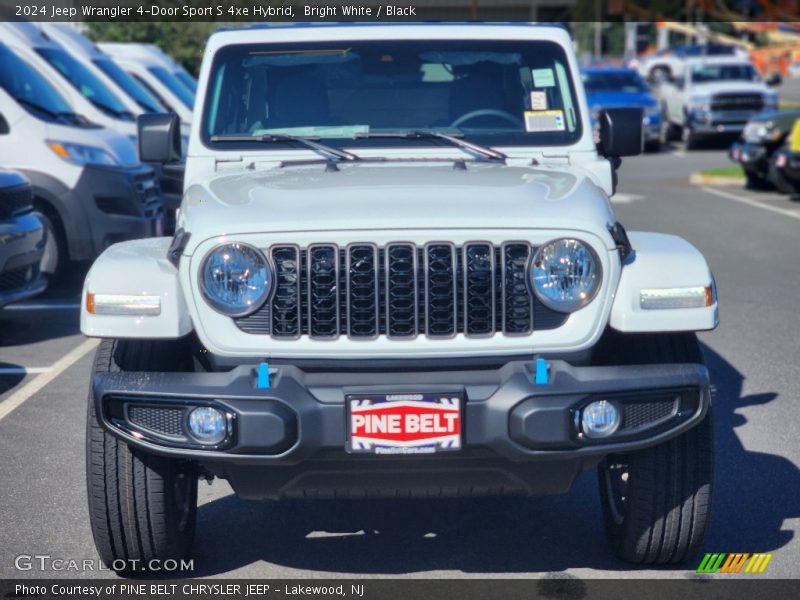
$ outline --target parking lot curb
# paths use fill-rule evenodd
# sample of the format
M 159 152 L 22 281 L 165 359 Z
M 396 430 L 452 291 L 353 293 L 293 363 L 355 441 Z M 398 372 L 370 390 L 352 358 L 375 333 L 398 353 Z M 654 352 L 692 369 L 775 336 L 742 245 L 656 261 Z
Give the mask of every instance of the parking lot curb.
M 710 185 L 714 186 L 741 187 L 745 186 L 747 180 L 743 177 L 731 177 L 711 175 L 707 175 L 698 171 L 692 173 L 689 178 L 690 184 L 698 186 L 706 186 Z

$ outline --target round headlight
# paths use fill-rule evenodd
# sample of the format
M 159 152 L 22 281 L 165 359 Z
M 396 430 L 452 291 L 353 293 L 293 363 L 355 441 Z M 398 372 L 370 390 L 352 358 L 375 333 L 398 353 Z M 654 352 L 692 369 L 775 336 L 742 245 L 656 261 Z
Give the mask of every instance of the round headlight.
M 565 238 L 548 242 L 538 249 L 531 262 L 530 275 L 534 293 L 545 306 L 560 312 L 573 312 L 585 306 L 592 300 L 600 286 L 602 278 L 602 268 L 598 257 L 588 245 L 576 239 Z
M 233 243 L 220 246 L 212 250 L 205 258 L 200 271 L 200 287 L 207 302 L 218 311 L 229 316 L 243 316 L 254 312 L 266 301 L 272 288 L 273 276 L 268 262 L 260 251 L 245 244 Z

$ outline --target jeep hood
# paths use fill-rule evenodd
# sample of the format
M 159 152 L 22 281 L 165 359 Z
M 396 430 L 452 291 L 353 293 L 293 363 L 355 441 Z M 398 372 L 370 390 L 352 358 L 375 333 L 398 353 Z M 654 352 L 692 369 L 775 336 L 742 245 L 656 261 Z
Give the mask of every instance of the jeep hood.
M 560 229 L 589 231 L 607 237 L 606 225 L 614 221 L 610 203 L 602 190 L 576 170 L 563 170 L 550 167 L 528 167 L 466 162 L 466 169 L 457 169 L 453 162 L 416 163 L 394 162 L 341 164 L 338 171 L 326 170 L 326 164 L 290 166 L 220 175 L 189 187 L 181 211 L 181 225 L 192 234 L 188 253 L 202 241 L 221 235 L 279 232 L 304 232 L 447 229 Z

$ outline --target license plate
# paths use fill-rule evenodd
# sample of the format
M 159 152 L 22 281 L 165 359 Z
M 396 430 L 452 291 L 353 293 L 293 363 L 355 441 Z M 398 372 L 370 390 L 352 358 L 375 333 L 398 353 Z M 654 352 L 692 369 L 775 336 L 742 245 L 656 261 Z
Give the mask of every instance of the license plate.
M 346 450 L 352 453 L 363 453 L 387 455 L 398 454 L 428 454 L 445 451 L 456 451 L 461 449 L 462 419 L 462 395 L 458 393 L 396 393 L 392 394 L 355 394 L 346 396 L 347 424 L 347 435 Z

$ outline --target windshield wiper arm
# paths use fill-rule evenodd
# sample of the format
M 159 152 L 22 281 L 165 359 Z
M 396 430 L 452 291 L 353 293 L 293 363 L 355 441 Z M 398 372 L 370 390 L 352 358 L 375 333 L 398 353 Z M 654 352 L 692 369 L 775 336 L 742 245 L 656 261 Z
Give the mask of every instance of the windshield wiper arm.
M 214 135 L 210 138 L 212 142 L 250 142 L 271 143 L 292 142 L 301 144 L 325 156 L 330 160 L 345 161 L 358 161 L 363 160 L 359 156 L 353 153 L 320 143 L 308 137 L 296 136 L 285 134 L 265 134 L 256 136 L 238 135 Z
M 462 134 L 450 134 L 429 130 L 411 130 L 407 131 L 387 132 L 370 132 L 357 134 L 356 137 L 375 138 L 426 139 L 437 139 L 445 141 L 451 145 L 479 155 L 486 159 L 501 162 L 505 162 L 507 157 L 504 153 L 489 147 L 477 144 L 461 139 Z

